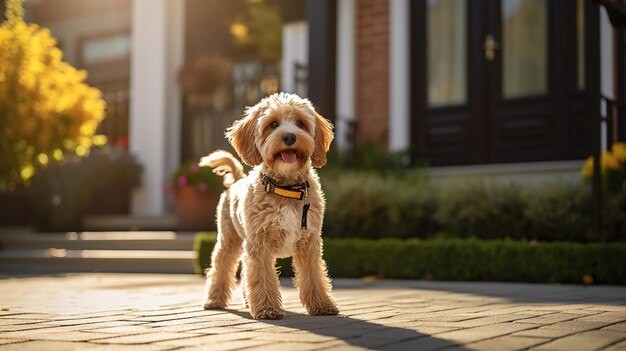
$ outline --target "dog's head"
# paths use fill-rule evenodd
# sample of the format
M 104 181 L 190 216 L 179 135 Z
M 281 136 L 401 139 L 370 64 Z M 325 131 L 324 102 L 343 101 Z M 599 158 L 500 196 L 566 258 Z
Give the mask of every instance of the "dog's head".
M 247 108 L 242 118 L 234 122 L 232 126 L 225 132 L 227 137 L 244 163 L 250 166 L 258 165 L 264 163 L 274 171 L 280 174 L 290 174 L 298 171 L 310 164 L 314 167 L 322 167 L 326 162 L 326 155 L 334 136 L 331 123 L 316 112 L 309 100 L 301 98 L 293 94 L 277 93 L 263 99 L 254 106 Z

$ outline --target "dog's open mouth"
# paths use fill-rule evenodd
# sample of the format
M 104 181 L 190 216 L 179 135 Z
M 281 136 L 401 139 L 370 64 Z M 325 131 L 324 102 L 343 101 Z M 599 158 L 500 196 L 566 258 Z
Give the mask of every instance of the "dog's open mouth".
M 297 161 L 297 155 L 296 150 L 291 149 L 282 150 L 279 154 L 283 162 L 291 164 Z

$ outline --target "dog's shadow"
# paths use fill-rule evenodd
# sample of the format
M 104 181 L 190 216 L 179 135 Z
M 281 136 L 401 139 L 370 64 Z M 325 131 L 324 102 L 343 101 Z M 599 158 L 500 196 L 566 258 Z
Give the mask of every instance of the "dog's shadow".
M 279 327 L 294 329 L 295 333 L 301 334 L 300 337 L 289 332 L 277 333 L 283 335 L 283 342 L 296 342 L 301 341 L 318 342 L 327 342 L 331 343 L 333 339 L 340 340 L 349 345 L 360 347 L 367 350 L 418 350 L 425 349 L 432 350 L 453 347 L 458 351 L 468 350 L 451 341 L 435 337 L 412 329 L 385 325 L 354 318 L 345 315 L 329 316 L 311 316 L 304 314 L 290 311 L 286 311 L 285 318 L 280 320 L 256 320 L 256 322 Z M 225 311 L 243 318 L 252 320 L 250 313 L 244 310 L 226 309 Z M 315 341 L 305 339 L 307 334 L 327 337 L 329 339 L 319 338 Z M 329 349 L 339 345 L 329 344 Z M 263 333 L 264 328 L 258 330 Z M 267 327 L 269 333 L 271 327 Z

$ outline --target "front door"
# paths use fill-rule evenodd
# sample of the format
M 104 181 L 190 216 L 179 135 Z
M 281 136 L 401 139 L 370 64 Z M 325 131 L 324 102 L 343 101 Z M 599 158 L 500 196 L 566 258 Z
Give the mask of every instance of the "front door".
M 585 39 L 589 30 L 585 26 L 589 11 L 583 0 L 426 0 L 413 2 L 413 131 L 414 159 L 426 159 L 430 165 L 476 164 L 577 159 L 584 157 L 589 149 L 590 133 L 590 120 L 585 112 Z

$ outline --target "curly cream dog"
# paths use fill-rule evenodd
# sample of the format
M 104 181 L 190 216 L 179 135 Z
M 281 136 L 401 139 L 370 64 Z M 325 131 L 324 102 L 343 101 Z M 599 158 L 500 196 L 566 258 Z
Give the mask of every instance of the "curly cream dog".
M 334 137 L 331 123 L 317 113 L 309 101 L 292 94 L 278 93 L 261 100 L 257 105 L 247 108 L 242 119 L 235 122 L 226 132 L 226 136 L 244 163 L 255 168 L 246 176 L 241 165 L 234 156 L 221 149 L 203 158 L 199 165 L 214 167 L 214 172 L 224 176 L 224 185 L 228 188 L 221 196 L 217 209 L 218 241 L 212 253 L 212 264 L 207 276 L 207 296 L 203 304 L 204 309 L 221 309 L 227 306 L 236 283 L 236 273 L 240 257 L 242 264 L 242 287 L 244 299 L 254 319 L 281 319 L 284 315 L 275 262 L 276 258 L 292 256 L 295 275 L 294 281 L 302 303 L 310 315 L 337 315 L 338 309 L 330 294 L 331 284 L 322 255 L 321 230 L 325 205 L 324 197 L 315 169 L 326 164 L 326 154 Z

